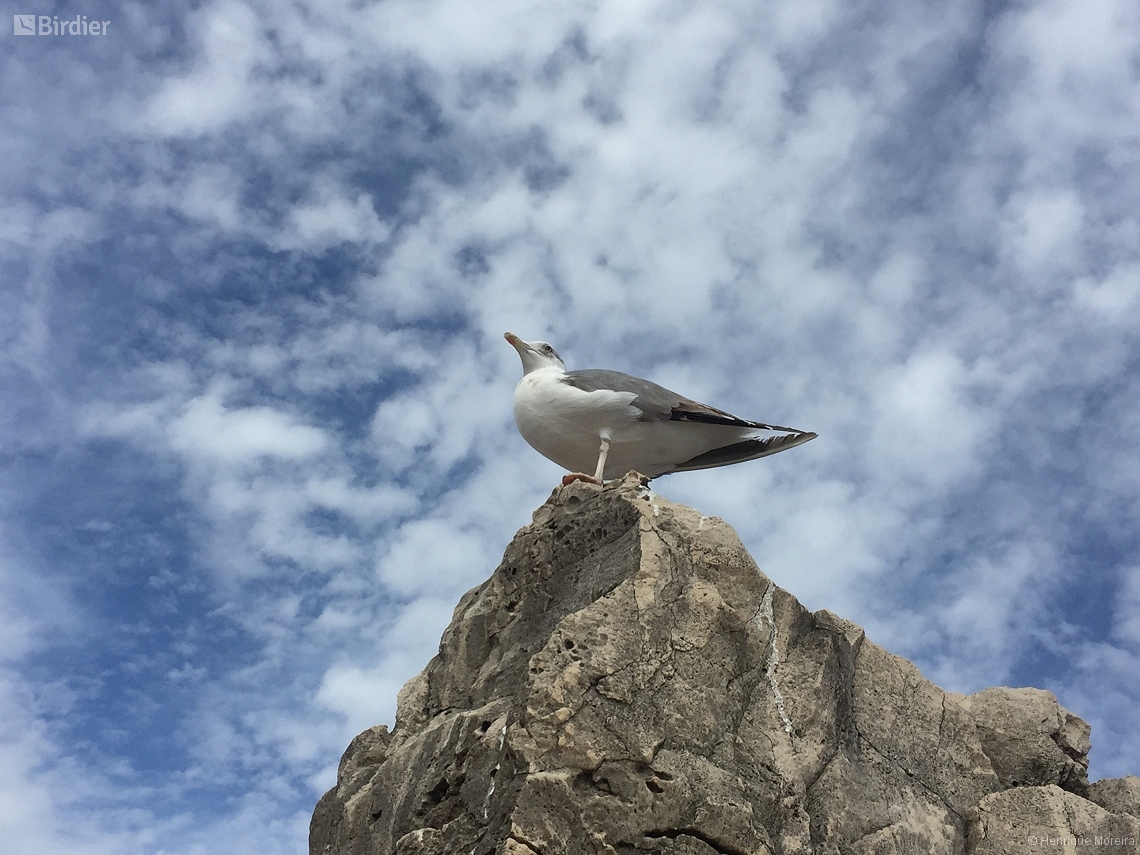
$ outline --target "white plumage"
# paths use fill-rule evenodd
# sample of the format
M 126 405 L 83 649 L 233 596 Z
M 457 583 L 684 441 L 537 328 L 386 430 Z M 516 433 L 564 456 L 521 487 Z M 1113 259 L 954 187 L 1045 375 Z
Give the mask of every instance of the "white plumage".
M 652 382 L 617 372 L 604 370 L 569 371 L 552 346 L 542 341 L 526 342 L 508 332 L 505 336 L 522 358 L 524 374 L 514 393 L 514 415 L 521 435 L 537 451 L 570 471 L 563 483 L 578 479 L 596 481 L 617 477 L 632 469 L 652 478 L 670 472 L 709 468 L 759 458 L 810 441 L 817 434 L 743 419 L 676 394 Z M 786 432 L 783 436 L 759 437 L 758 432 Z

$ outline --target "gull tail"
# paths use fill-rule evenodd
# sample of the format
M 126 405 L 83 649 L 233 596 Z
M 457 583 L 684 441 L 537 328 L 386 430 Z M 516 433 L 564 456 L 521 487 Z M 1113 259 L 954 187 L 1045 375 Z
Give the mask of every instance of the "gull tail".
M 748 439 L 708 451 L 678 465 L 670 472 L 683 472 L 717 467 L 760 458 L 801 445 L 817 437 L 815 432 L 795 432 L 795 433 L 763 438 Z

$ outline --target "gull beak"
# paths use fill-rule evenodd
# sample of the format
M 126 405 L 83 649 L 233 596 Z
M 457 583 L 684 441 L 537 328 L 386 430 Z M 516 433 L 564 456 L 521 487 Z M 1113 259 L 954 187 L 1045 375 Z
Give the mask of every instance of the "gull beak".
M 521 354 L 527 350 L 531 350 L 528 344 L 520 338 L 510 332 L 506 332 L 503 337 Z

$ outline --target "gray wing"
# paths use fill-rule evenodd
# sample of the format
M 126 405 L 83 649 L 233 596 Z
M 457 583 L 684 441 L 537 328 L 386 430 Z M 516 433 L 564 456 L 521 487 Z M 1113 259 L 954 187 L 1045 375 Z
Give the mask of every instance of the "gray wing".
M 632 393 L 636 395 L 632 402 L 642 413 L 641 420 L 648 421 L 659 421 L 670 420 L 673 408 L 687 399 L 653 382 L 615 371 L 600 369 L 588 369 L 567 372 L 564 381 L 585 392 L 604 390 Z
M 690 421 L 744 428 L 789 432 L 799 434 L 806 433 L 796 429 L 742 419 L 729 413 L 689 399 L 650 381 L 619 372 L 602 369 L 587 369 L 567 372 L 563 381 L 586 392 L 605 390 L 635 393 L 635 397 L 631 403 L 641 411 L 640 421 Z

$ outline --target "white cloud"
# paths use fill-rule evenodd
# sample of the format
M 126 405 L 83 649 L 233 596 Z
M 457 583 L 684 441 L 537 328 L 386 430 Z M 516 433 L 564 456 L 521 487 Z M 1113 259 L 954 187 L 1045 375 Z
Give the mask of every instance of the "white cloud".
M 10 851 L 60 854 L 101 855 L 137 850 L 140 834 L 106 816 L 99 816 L 98 803 L 102 795 L 112 790 L 113 783 L 84 767 L 81 757 L 56 743 L 50 728 L 41 717 L 52 688 L 31 685 L 13 661 L 0 662 L 0 833 Z M 39 635 L 50 626 L 34 626 L 25 614 L 0 637 L 0 660 L 17 660 L 27 648 L 28 630 Z M 10 580 L 4 579 L 5 600 L 11 592 L 8 588 Z M 12 629 L 24 629 L 18 640 Z
M 177 195 L 171 194 L 170 201 L 191 218 L 214 224 L 220 229 L 229 232 L 239 231 L 243 225 L 243 213 L 240 209 L 240 179 L 228 168 L 214 163 L 197 167 L 187 177 L 183 186 L 178 188 Z M 148 201 L 154 202 L 153 196 Z
M 389 237 L 389 228 L 376 216 L 370 197 L 363 193 L 350 200 L 332 188 L 320 188 L 315 202 L 294 208 L 290 211 L 287 230 L 284 234 L 271 236 L 271 244 L 282 249 L 302 249 L 309 252 L 317 252 L 345 242 L 360 243 L 381 243 Z
M 379 576 L 394 593 L 402 596 L 423 595 L 438 589 L 455 590 L 458 580 L 476 578 L 496 562 L 480 532 L 465 531 L 450 521 L 432 519 L 411 521 L 403 526 L 379 564 Z
M 164 135 L 203 134 L 219 130 L 232 121 L 247 118 L 251 112 L 264 106 L 264 95 L 271 90 L 267 82 L 258 81 L 255 72 L 259 65 L 271 61 L 272 52 L 264 37 L 264 24 L 247 4 L 225 0 L 207 6 L 189 20 L 196 26 L 203 52 L 188 75 L 166 79 L 140 119 L 141 130 Z
M 254 462 L 264 458 L 277 458 L 287 460 L 310 458 L 327 448 L 330 443 L 327 435 L 319 429 L 297 423 L 290 415 L 264 407 L 238 407 L 226 409 L 218 392 L 211 392 L 190 401 L 170 426 L 171 447 L 194 458 L 225 462 L 229 464 Z
M 1036 192 L 1029 198 L 1012 205 L 1017 211 L 1008 241 L 1015 250 L 1017 260 L 1028 269 L 1030 286 L 1039 283 L 1043 265 L 1063 269 L 1071 268 L 1076 260 L 1073 256 L 1081 229 L 1083 216 L 1083 207 L 1073 190 Z
M 1091 277 L 1083 277 L 1074 283 L 1074 298 L 1078 306 L 1093 313 L 1098 323 L 1106 323 L 1116 326 L 1129 324 L 1135 320 L 1140 304 L 1140 266 L 1127 264 L 1114 267 L 1104 279 L 1099 281 Z
M 376 724 L 384 723 L 390 726 L 394 723 L 396 695 L 403 684 L 422 669 L 426 663 L 422 654 L 437 646 L 439 637 L 451 616 L 455 601 L 428 594 L 412 600 L 401 610 L 397 618 L 385 629 L 380 649 L 384 651 L 383 659 L 377 664 L 366 667 L 347 663 L 335 664 L 326 671 L 314 699 L 317 704 L 337 714 L 344 722 L 341 733 L 350 736 Z
M 906 362 L 885 372 L 876 391 L 876 401 L 866 429 L 866 446 L 863 453 L 877 466 L 883 466 L 903 483 L 914 482 L 926 493 L 948 487 L 964 476 L 977 473 L 980 462 L 977 455 L 984 440 L 992 433 L 995 420 L 992 414 L 983 412 L 970 400 L 968 371 L 955 353 L 934 350 L 913 353 Z
M 1129 567 L 1122 570 L 1122 584 L 1112 606 L 1114 614 L 1113 634 L 1122 641 L 1140 648 L 1140 567 Z
M 1042 85 L 1056 89 L 1066 89 L 1075 94 L 1087 85 L 1107 82 L 1114 87 L 1129 79 L 1126 73 L 1130 55 L 1137 45 L 1136 25 L 1139 18 L 1135 5 L 1119 0 L 1091 0 L 1085 4 L 1052 0 L 1026 9 L 1022 14 L 1012 17 L 1014 30 L 1012 43 L 1023 49 L 1031 58 Z

